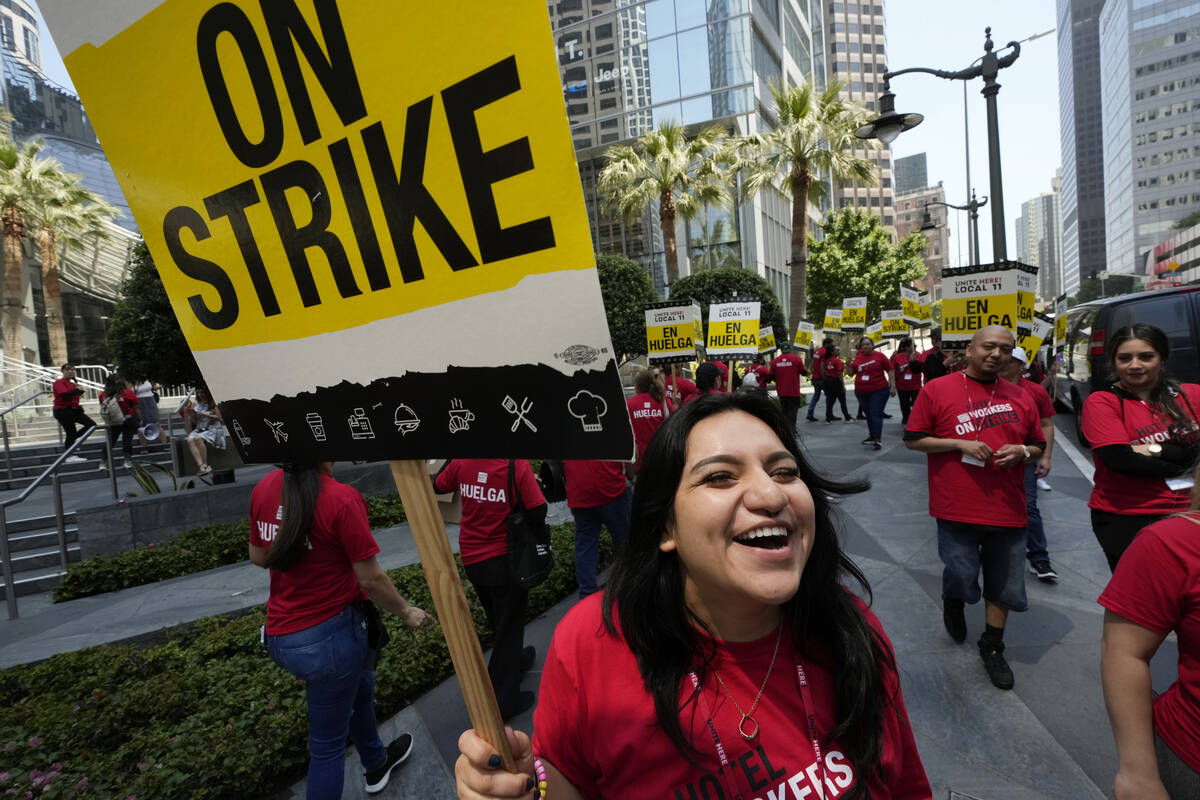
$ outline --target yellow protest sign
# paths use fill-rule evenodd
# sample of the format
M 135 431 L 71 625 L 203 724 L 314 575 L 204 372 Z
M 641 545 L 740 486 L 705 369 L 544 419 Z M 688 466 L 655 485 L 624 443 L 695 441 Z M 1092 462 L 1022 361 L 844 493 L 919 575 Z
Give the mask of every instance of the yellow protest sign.
M 1068 320 L 1067 313 L 1068 309 L 1067 300 L 1067 295 L 1063 294 L 1056 298 L 1054 307 L 1055 311 L 1054 322 L 1054 344 L 1056 352 L 1064 349 L 1066 342 L 1068 330 L 1067 327 Z
M 865 329 L 864 335 L 871 339 L 877 345 L 883 340 L 882 324 L 880 321 L 872 324 Z
M 931 300 L 929 291 L 921 291 L 918 297 L 917 323 L 916 327 L 929 327 L 932 325 Z
M 742 298 L 741 299 L 710 303 L 709 309 L 708 338 L 706 349 L 707 356 L 711 359 L 724 360 L 753 360 L 759 352 L 758 334 L 759 326 L 760 301 Z
M 799 321 L 793 342 L 795 348 L 808 351 L 812 350 L 815 328 L 814 324 L 804 321 Z
M 823 333 L 832 335 L 841 333 L 842 308 L 826 308 L 823 324 Z
M 1018 345 L 1025 349 L 1031 360 L 1053 331 L 1053 321 L 1050 317 L 1036 312 L 1028 333 L 1018 338 Z
M 920 293 L 916 288 L 900 284 L 901 308 L 903 318 L 910 325 L 915 326 L 919 326 L 921 321 L 920 310 Z
M 841 331 L 860 331 L 866 328 L 867 320 L 867 297 L 849 297 L 843 299 L 841 326 Z
M 693 335 L 694 330 L 692 313 L 693 305 L 689 299 L 682 301 L 668 301 L 652 304 L 645 309 L 645 318 L 648 360 L 653 364 L 685 363 L 696 359 L 696 350 Z
M 901 310 L 884 310 L 881 315 L 881 331 L 884 338 L 903 338 L 909 334 L 909 326 Z
M 993 325 L 1003 326 L 1016 333 L 1017 307 L 1017 272 L 1011 269 L 993 269 L 989 266 L 971 266 L 943 269 L 942 286 L 942 343 L 967 343 L 980 328 Z
M 691 304 L 691 311 L 693 322 L 693 335 L 694 343 L 696 348 L 702 348 L 705 344 L 705 340 L 701 306 L 697 303 Z
M 766 353 L 776 349 L 776 341 L 772 326 L 761 326 L 759 332 L 759 353 Z
M 251 461 L 475 455 L 481 452 L 622 458 L 633 452 L 594 268 L 592 247 L 545 6 L 468 1 L 455 6 L 456 25 L 447 25 L 439 4 L 319 0 L 127 0 L 118 4 L 46 0 L 43 10 L 161 274 L 164 286 L 197 362 L 229 422 L 238 422 L 237 447 Z
M 1013 261 L 1013 267 L 1016 271 L 1018 310 L 1017 325 L 1029 330 L 1032 326 L 1034 316 L 1036 297 L 1036 278 L 1039 267 Z

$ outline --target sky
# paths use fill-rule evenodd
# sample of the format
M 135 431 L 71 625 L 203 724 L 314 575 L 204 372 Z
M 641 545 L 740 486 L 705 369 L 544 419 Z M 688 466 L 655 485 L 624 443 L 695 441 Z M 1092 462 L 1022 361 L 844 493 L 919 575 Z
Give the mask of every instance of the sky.
M 1024 43 L 1017 62 L 999 72 L 1000 91 L 997 97 L 1008 255 L 1017 258 L 1015 225 L 1022 203 L 1050 190 L 1051 181 L 1060 164 L 1056 33 Z M 1049 0 L 886 0 L 888 67 L 894 70 L 917 66 L 947 70 L 964 69 L 983 54 L 984 28 L 991 25 L 997 48 L 1055 27 L 1055 3 Z M 947 202 L 964 206 L 968 200 L 964 152 L 963 83 L 918 73 L 897 77 L 892 84 L 898 112 L 920 112 L 926 119 L 893 142 L 893 158 L 926 152 L 930 185 L 943 180 Z M 966 83 L 970 131 L 971 179 L 979 197 L 990 196 L 985 102 L 981 94 L 982 78 Z M 44 22 L 40 27 L 44 69 L 51 80 L 73 91 L 73 85 Z M 951 211 L 950 265 L 969 263 L 967 248 L 967 213 Z M 991 262 L 991 200 L 979 217 L 981 260 Z
M 1017 62 L 999 72 L 997 100 L 1008 258 L 1016 259 L 1015 223 L 1023 202 L 1051 190 L 1051 180 L 1062 162 L 1059 135 L 1057 33 L 1022 44 Z M 888 0 L 885 6 L 889 70 L 918 66 L 946 70 L 964 69 L 984 53 L 984 29 L 990 25 L 997 49 L 1012 40 L 1022 40 L 1055 27 L 1055 3 L 1050 0 Z M 896 77 L 890 85 L 896 97 L 896 112 L 919 112 L 926 117 L 919 126 L 900 135 L 892 145 L 893 159 L 923 152 L 927 154 L 929 184 L 943 181 L 947 202 L 963 206 L 969 199 L 966 184 L 963 114 L 963 82 L 918 73 Z M 970 141 L 970 176 L 978 197 L 990 196 L 985 103 L 982 78 L 966 82 Z M 951 211 L 951 265 L 967 264 L 967 213 Z M 981 261 L 991 262 L 991 201 L 979 213 Z

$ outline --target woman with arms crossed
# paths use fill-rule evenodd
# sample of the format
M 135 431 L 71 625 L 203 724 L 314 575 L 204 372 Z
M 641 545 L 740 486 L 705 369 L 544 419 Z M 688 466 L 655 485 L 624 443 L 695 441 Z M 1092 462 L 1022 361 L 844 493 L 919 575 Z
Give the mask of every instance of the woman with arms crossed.
M 867 589 L 865 578 L 840 550 L 831 518 L 830 497 L 865 489 L 861 484 L 837 484 L 818 475 L 805 460 L 781 411 L 771 402 L 751 393 L 698 398 L 668 419 L 650 444 L 635 492 L 630 537 L 603 595 L 593 595 L 576 605 L 558 626 L 545 664 L 533 743 L 521 732 L 509 737 L 520 774 L 502 772 L 494 750 L 470 730 L 462 735 L 456 771 L 460 798 L 523 797 L 535 786 L 534 776 L 546 775 L 546 797 L 556 800 L 693 796 L 753 797 L 792 790 L 830 798 L 930 798 L 930 791 L 908 723 L 891 646 L 873 613 L 838 582 L 850 576 Z

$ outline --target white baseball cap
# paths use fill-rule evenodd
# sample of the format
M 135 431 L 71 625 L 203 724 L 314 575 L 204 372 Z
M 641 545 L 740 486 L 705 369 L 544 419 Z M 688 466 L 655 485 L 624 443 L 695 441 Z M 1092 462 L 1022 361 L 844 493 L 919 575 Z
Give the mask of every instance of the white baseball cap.
M 1011 354 L 1013 358 L 1024 364 L 1028 364 L 1028 358 L 1023 348 L 1019 347 L 1015 347 Z

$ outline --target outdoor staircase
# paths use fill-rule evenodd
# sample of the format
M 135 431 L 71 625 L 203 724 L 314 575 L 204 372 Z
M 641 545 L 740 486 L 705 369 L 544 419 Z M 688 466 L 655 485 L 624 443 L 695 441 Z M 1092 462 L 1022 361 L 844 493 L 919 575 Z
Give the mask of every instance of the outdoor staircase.
M 62 567 L 55 516 L 8 520 L 7 524 L 16 596 L 21 596 L 49 591 L 57 587 L 64 572 Z M 67 547 L 67 560 L 72 563 L 81 560 L 75 514 L 71 512 L 64 515 Z M 2 574 L 0 577 L 0 592 L 4 592 L 6 588 Z
M 7 464 L 0 453 L 0 491 L 23 489 L 62 453 L 62 445 L 51 443 L 20 446 L 11 448 L 13 470 L 13 478 L 8 477 Z M 60 466 L 58 474 L 64 483 L 108 478 L 105 432 L 97 431 L 74 452 L 87 461 L 81 463 L 65 463 Z M 138 462 L 159 464 L 170 470 L 171 460 L 169 445 L 164 441 L 143 445 L 135 438 L 133 459 Z M 119 474 L 124 474 L 122 446 L 119 439 L 114 450 L 114 464 Z

